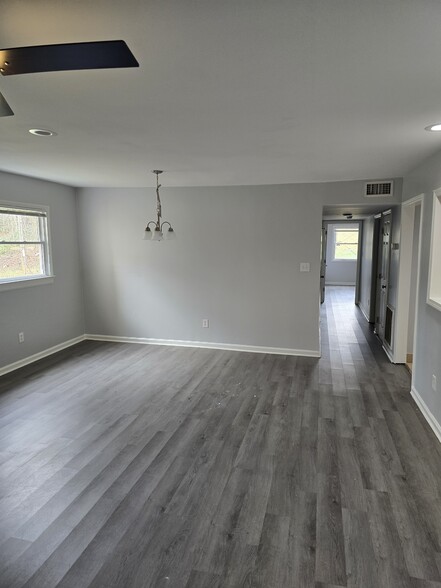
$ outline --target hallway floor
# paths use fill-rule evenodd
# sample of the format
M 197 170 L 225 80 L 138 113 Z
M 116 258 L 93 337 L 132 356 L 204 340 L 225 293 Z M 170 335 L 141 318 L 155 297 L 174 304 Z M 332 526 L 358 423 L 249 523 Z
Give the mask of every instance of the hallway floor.
M 94 342 L 88 341 L 0 378 L 0 588 L 178 588 L 340 588 L 441 588 L 441 447 L 411 398 L 407 368 L 390 364 L 369 325 L 353 302 L 353 289 L 330 287 L 322 311 L 322 359 L 211 350 Z

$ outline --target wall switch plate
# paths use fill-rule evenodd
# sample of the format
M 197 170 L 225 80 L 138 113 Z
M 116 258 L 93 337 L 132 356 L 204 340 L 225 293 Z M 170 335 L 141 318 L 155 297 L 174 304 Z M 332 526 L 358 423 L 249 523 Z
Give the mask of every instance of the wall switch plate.
M 432 387 L 433 391 L 436 391 L 437 389 L 437 379 L 435 375 L 432 375 Z
M 21 331 L 18 335 L 18 337 L 19 343 L 23 343 L 24 341 L 24 333 L 22 332 Z
M 209 328 L 209 319 L 203 319 L 202 322 L 202 327 L 205 328 Z
M 300 272 L 310 272 L 310 263 L 308 262 L 301 262 L 300 265 Z

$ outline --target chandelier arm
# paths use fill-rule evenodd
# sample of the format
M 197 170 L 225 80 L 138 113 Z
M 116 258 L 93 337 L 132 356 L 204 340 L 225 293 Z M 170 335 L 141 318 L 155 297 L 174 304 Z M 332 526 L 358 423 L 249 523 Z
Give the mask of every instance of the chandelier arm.
M 167 221 L 163 221 L 160 226 L 161 232 L 162 230 L 164 225 L 168 225 L 171 229 L 173 227 L 171 226 L 170 222 Z
M 151 224 L 152 224 L 156 227 L 155 228 L 159 225 L 158 224 L 157 222 L 152 220 L 153 221 L 149 221 L 146 226 L 146 231 L 147 229 L 150 225 Z

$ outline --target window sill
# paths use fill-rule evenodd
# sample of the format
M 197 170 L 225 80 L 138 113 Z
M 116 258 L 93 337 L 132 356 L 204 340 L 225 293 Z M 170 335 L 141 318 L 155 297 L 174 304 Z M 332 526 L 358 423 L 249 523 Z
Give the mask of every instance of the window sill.
M 4 291 L 9 290 L 49 284 L 54 282 L 54 275 L 50 276 L 38 277 L 32 278 L 28 278 L 18 279 L 7 281 L 0 281 L 0 291 Z

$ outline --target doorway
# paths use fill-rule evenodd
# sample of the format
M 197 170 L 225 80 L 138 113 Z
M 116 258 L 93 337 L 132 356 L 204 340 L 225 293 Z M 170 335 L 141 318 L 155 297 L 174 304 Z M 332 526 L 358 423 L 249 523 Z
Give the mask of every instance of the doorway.
M 327 282 L 330 292 L 329 276 L 326 280 L 327 271 L 329 267 L 329 243 L 325 247 L 324 242 L 330 240 L 330 225 L 334 223 L 340 224 L 344 215 L 348 227 L 357 222 L 359 231 L 355 288 L 351 286 L 346 295 L 351 297 L 355 304 L 371 326 L 372 331 L 376 333 L 388 358 L 393 362 L 394 317 L 396 305 L 396 288 L 390 288 L 390 279 L 396 277 L 398 269 L 398 253 L 399 245 L 391 241 L 397 238 L 397 227 L 393 228 L 393 217 L 400 221 L 395 207 L 370 203 L 359 207 L 353 206 L 345 208 L 340 207 L 324 207 L 323 212 L 322 232 L 321 297 L 323 302 Z M 327 257 L 323 252 L 327 251 Z
M 320 281 L 321 297 L 321 302 L 325 302 L 326 292 L 326 287 L 342 286 L 349 287 L 355 292 L 354 303 L 358 303 L 358 295 L 360 262 L 359 257 L 362 227 L 361 221 L 356 220 L 336 221 L 322 220 L 321 247 Z

